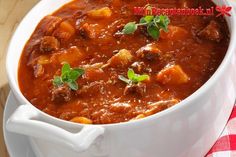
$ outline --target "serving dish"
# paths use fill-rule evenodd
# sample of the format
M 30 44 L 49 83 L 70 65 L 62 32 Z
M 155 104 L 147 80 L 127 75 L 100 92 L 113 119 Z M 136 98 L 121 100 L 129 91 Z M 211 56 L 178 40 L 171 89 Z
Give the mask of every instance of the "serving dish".
M 107 156 L 116 157 L 121 156 L 140 157 L 147 156 L 151 157 L 160 156 L 170 157 L 174 156 L 178 157 L 191 156 L 195 157 L 204 156 L 219 136 L 225 125 L 233 107 L 235 96 L 235 82 L 236 74 L 233 68 L 236 65 L 234 52 L 236 48 L 233 43 L 235 40 L 235 14 L 233 11 L 231 17 L 225 17 L 229 26 L 231 36 L 229 48 L 224 60 L 216 72 L 207 83 L 192 95 L 175 106 L 162 112 L 144 119 L 132 122 L 116 124 L 102 125 L 82 125 L 64 121 L 50 116 L 40 111 L 30 104 L 22 94 L 19 89 L 17 78 L 18 62 L 24 45 L 32 33 L 35 27 L 38 23 L 45 15 L 49 14 L 67 2 L 69 0 L 60 0 L 56 2 L 52 0 L 42 0 L 30 12 L 21 23 L 13 37 L 9 46 L 7 60 L 7 69 L 9 81 L 14 94 L 22 104 L 9 119 L 7 125 L 8 130 L 30 136 L 36 156 L 54 156 L 61 157 L 68 156 L 73 157 L 78 155 L 87 157 L 100 156 Z M 213 1 L 218 5 L 229 4 L 224 1 Z

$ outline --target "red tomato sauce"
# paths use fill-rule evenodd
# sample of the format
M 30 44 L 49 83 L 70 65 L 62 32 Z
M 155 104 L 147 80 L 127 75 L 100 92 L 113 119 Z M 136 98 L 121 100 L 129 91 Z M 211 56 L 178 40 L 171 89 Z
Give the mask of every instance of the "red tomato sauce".
M 146 30 L 141 26 L 135 33 L 127 35 L 119 33 L 128 22 L 138 21 L 141 17 L 133 14 L 133 7 L 141 6 L 145 6 L 146 1 L 111 0 L 75 0 L 62 7 L 51 15 L 46 16 L 39 24 L 24 48 L 19 66 L 18 78 L 21 91 L 28 100 L 35 106 L 44 112 L 61 119 L 80 123 L 93 124 L 101 124 L 118 123 L 143 118 L 154 114 L 177 104 L 182 100 L 189 96 L 202 86 L 213 74 L 223 60 L 229 44 L 229 31 L 226 22 L 223 17 L 207 16 L 169 16 L 170 22 L 167 33 L 161 31 L 160 38 L 156 40 L 147 35 Z M 72 90 L 66 83 L 56 87 L 53 84 L 54 77 L 62 75 L 61 69 L 64 63 L 68 63 L 73 68 L 77 67 L 84 69 L 85 73 L 75 81 L 79 86 L 77 90 Z M 197 4 L 195 1 L 189 0 L 151 0 L 150 3 L 162 8 L 201 7 L 205 8 L 215 6 L 211 1 L 201 1 Z M 150 78 L 138 83 L 128 84 L 120 80 L 119 77 L 121 75 L 127 78 L 127 73 L 128 69 L 133 69 L 136 74 L 145 74 Z

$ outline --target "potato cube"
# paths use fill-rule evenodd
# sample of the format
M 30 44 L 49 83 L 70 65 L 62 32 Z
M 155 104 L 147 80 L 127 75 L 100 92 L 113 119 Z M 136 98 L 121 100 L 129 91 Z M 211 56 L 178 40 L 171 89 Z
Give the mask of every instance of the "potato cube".
M 72 27 L 72 24 L 68 21 L 63 21 L 60 25 L 60 29 L 65 31 L 68 32 L 73 35 L 75 33 L 75 29 L 73 25 Z
M 62 64 L 60 63 L 66 62 L 70 64 L 71 64 L 81 61 L 85 58 L 85 54 L 78 48 L 75 46 L 73 46 L 68 49 L 64 51 L 58 53 L 54 53 L 51 58 L 50 61 L 56 64 L 56 63 L 58 64 Z
M 75 117 L 69 121 L 71 121 L 71 122 L 85 124 L 91 124 L 94 122 L 92 120 L 85 117 Z
M 121 66 L 122 67 L 127 65 L 133 60 L 133 56 L 132 56 L 131 52 L 125 49 L 120 50 L 116 55 L 115 55 L 107 61 L 107 65 L 113 67 L 117 67 Z
M 107 7 L 102 7 L 104 8 L 92 10 L 87 13 L 87 14 L 89 17 L 98 19 L 101 18 L 107 18 L 111 17 L 112 13 L 111 9 Z
M 188 76 L 182 69 L 179 65 L 169 65 L 167 66 L 158 73 L 156 78 L 157 80 L 158 81 L 163 84 L 173 85 L 184 84 L 182 83 L 186 83 L 191 79 Z
M 60 24 L 59 28 L 58 28 L 54 31 L 53 35 L 62 42 L 66 42 L 71 39 L 72 35 L 73 37 L 75 33 L 75 29 L 74 26 L 71 25 L 69 21 L 64 21 Z

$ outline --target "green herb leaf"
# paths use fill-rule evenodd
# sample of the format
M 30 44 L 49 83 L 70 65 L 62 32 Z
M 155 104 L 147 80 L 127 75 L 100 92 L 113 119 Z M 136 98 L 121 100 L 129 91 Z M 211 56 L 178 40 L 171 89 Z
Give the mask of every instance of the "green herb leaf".
M 70 79 L 73 80 L 77 80 L 80 75 L 80 73 L 76 71 L 71 71 L 70 75 Z
M 133 69 L 129 69 L 127 73 L 128 78 L 125 77 L 121 75 L 118 76 L 119 79 L 124 82 L 128 84 L 137 84 L 150 78 L 149 77 L 148 75 L 140 75 L 135 73 Z
M 152 22 L 154 18 L 154 16 L 149 15 L 141 18 L 139 23 L 142 24 L 148 24 Z
M 130 34 L 134 33 L 137 29 L 137 26 L 135 22 L 130 22 L 125 25 L 123 31 L 122 29 L 122 33 L 126 34 Z
M 63 84 L 63 83 L 60 76 L 55 76 L 53 80 L 53 85 L 58 87 L 59 86 Z
M 154 19 L 154 21 L 155 25 L 159 27 L 165 31 L 168 31 L 168 26 L 170 22 L 169 18 L 167 16 L 161 15 L 160 16 L 156 16 Z
M 139 22 L 141 24 L 146 24 L 147 23 L 144 17 L 142 17 Z
M 144 19 L 147 23 L 149 23 L 153 21 L 154 17 L 154 16 L 147 15 L 149 16 L 145 16 Z
M 163 15 L 159 16 L 159 24 L 162 29 L 167 32 L 168 30 L 168 26 L 170 22 L 169 18 L 166 16 Z
M 144 81 L 149 79 L 149 76 L 147 75 L 140 75 L 137 77 L 137 81 L 140 82 Z
M 85 72 L 85 70 L 80 68 L 75 68 L 73 69 L 81 74 L 79 75 L 83 75 Z
M 69 78 L 69 72 L 66 72 L 61 74 L 61 79 L 63 82 L 67 82 Z
M 78 68 L 74 68 L 74 69 L 70 67 L 71 66 L 67 63 L 66 63 L 64 64 L 63 64 L 61 72 L 61 76 L 55 76 L 53 81 L 53 85 L 57 87 L 63 85 L 63 84 L 67 84 L 70 88 L 72 90 L 78 90 L 79 87 L 76 81 L 78 81 L 76 80 L 86 72 L 82 69 Z
M 70 79 L 73 80 L 77 80 L 80 75 L 80 73 L 78 71 L 74 70 L 73 69 L 70 73 Z
M 77 91 L 79 87 L 78 86 L 77 82 L 76 81 L 72 81 L 67 83 L 68 85 L 71 89 L 76 91 L 76 89 Z
M 64 74 L 68 72 L 70 72 L 71 69 L 69 64 L 67 63 L 65 63 L 62 68 L 62 74 Z
M 158 39 L 160 35 L 160 31 L 156 26 L 152 25 L 150 26 L 148 26 L 147 31 L 150 36 L 154 39 Z
M 135 73 L 133 69 L 129 69 L 127 73 L 128 78 L 131 80 L 135 77 Z
M 118 78 L 122 81 L 128 84 L 131 84 L 132 82 L 132 81 L 121 75 L 119 75 Z

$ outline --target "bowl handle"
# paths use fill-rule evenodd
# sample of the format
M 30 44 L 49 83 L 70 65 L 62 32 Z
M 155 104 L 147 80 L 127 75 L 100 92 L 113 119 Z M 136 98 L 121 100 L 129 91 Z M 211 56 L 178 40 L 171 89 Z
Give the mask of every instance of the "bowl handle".
M 33 137 L 48 140 L 54 142 L 59 143 L 72 149 L 75 151 L 80 152 L 87 150 L 96 139 L 100 135 L 104 134 L 105 129 L 104 128 L 100 126 L 90 125 L 86 125 L 82 128 L 80 132 L 76 133 L 72 133 L 61 128 L 57 126 L 50 124 L 46 122 L 40 121 L 40 115 L 39 113 L 33 106 L 29 105 L 22 105 L 17 108 L 17 109 L 8 120 L 6 124 L 6 126 L 7 130 L 13 132 Z

